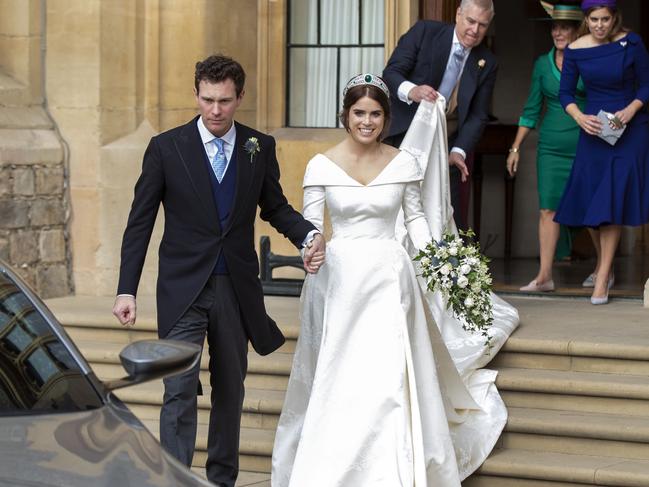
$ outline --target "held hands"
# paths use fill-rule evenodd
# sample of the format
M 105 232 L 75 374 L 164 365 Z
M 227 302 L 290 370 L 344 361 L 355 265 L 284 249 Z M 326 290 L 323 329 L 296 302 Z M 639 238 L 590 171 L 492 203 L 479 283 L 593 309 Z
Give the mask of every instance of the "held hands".
M 520 155 L 518 152 L 510 152 L 507 158 L 506 165 L 507 163 L 507 170 L 510 176 L 514 177 L 517 171 Z
M 455 165 L 459 169 L 461 176 L 461 181 L 464 182 L 466 181 L 469 175 L 469 172 L 465 162 L 465 160 L 459 152 L 450 152 L 449 157 L 449 165 Z
M 117 296 L 114 304 L 113 311 L 114 316 L 118 319 L 121 324 L 125 326 L 131 326 L 135 324 L 136 318 L 136 299 L 132 296 Z
M 325 261 L 325 242 L 324 238 L 321 234 L 317 233 L 311 241 L 307 245 L 303 257 L 304 268 L 306 272 L 313 274 L 317 273 L 319 269 Z
M 439 96 L 438 92 L 428 85 L 419 85 L 411 89 L 408 94 L 408 98 L 413 101 L 419 103 L 423 100 L 434 102 Z

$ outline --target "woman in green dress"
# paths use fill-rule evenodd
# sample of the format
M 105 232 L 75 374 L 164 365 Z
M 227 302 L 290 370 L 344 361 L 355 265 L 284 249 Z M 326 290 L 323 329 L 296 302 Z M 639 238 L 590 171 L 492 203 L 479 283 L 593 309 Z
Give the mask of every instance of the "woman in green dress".
M 552 5 L 542 1 L 541 3 L 552 19 L 551 35 L 555 46 L 549 52 L 539 57 L 535 63 L 528 98 L 519 121 L 518 130 L 507 160 L 507 168 L 510 175 L 514 176 L 518 167 L 521 145 L 531 131 L 537 127 L 545 104 L 545 114 L 540 126 L 537 154 L 537 175 L 540 213 L 539 223 L 540 268 L 537 275 L 528 285 L 519 288 L 523 291 L 553 291 L 552 266 L 561 230 L 560 225 L 553 221 L 555 213 L 571 169 L 576 150 L 579 128 L 573 119 L 565 113 L 559 101 L 558 96 L 564 50 L 569 43 L 575 40 L 582 15 L 580 8 L 575 5 Z M 582 106 L 586 99 L 581 81 L 577 93 L 578 101 Z M 569 242 L 567 251 L 560 249 L 565 254 L 569 254 Z

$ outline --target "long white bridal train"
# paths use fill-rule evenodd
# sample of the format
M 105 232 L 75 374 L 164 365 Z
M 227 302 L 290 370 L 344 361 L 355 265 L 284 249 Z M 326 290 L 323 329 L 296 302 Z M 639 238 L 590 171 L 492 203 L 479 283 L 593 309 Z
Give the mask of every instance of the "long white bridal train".
M 456 319 L 447 311 L 440 293 L 425 292 L 425 297 L 448 350 L 467 388 L 480 407 L 480 411 L 466 411 L 456 418 L 449 418 L 461 479 L 465 478 L 478 468 L 494 446 L 507 419 L 507 412 L 495 385 L 496 372 L 482 368 L 492 359 L 519 324 L 519 316 L 516 309 L 496 295 L 492 293 L 494 320 L 489 332 L 491 337 L 491 350 L 487 349 L 483 337 L 463 330 Z M 453 218 L 453 211 L 450 201 L 449 173 L 446 122 L 444 113 L 445 101 L 441 95 L 435 103 L 425 102 L 421 103 L 400 148 L 414 154 L 425 176 L 422 185 L 422 203 L 432 237 L 439 240 L 445 230 L 457 233 Z M 406 234 L 403 219 L 397 221 L 397 232 L 412 258 L 417 252 Z M 418 276 L 422 289 L 426 289 L 424 281 Z

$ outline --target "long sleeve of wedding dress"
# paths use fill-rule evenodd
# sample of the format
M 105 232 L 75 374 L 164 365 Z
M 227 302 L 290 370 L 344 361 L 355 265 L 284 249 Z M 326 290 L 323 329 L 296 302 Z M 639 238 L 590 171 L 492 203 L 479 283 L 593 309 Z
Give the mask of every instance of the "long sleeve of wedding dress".
M 309 186 L 304 188 L 303 205 L 303 217 L 314 225 L 321 234 L 324 230 L 324 217 L 325 199 L 326 195 L 324 186 Z
M 431 241 L 431 235 L 421 201 L 421 193 L 420 182 L 412 182 L 405 185 L 403 201 L 402 206 L 407 233 L 415 249 L 422 249 Z

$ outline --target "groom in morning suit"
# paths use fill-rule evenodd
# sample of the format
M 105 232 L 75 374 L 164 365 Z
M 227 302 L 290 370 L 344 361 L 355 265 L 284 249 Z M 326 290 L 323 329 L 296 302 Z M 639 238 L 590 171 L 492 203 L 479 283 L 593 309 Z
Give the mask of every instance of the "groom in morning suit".
M 234 121 L 234 116 L 244 94 L 245 74 L 239 62 L 216 54 L 196 64 L 194 92 L 200 114 L 189 122 L 152 138 L 146 150 L 122 244 L 118 292 L 113 311 L 123 325 L 134 324 L 136 316 L 135 297 L 149 241 L 160 203 L 164 207 L 165 227 L 159 250 L 159 270 L 157 286 L 158 333 L 160 337 L 188 341 L 202 346 L 208 336 L 211 397 L 206 470 L 208 479 L 219 486 L 234 487 L 238 472 L 238 448 L 249 340 L 260 355 L 270 354 L 284 343 L 284 337 L 265 309 L 254 242 L 254 224 L 258 205 L 261 217 L 300 248 L 305 245 L 304 261 L 306 272 L 316 272 L 324 260 L 324 239 L 313 226 L 288 204 L 279 182 L 279 169 L 273 138 Z M 165 449 L 187 466 L 191 465 L 197 433 L 197 395 L 202 393 L 198 366 L 190 371 L 164 380 L 165 390 L 160 417 L 160 440 Z
M 449 155 L 451 192 L 451 201 L 457 226 L 463 229 L 467 228 L 459 212 L 459 193 L 460 179 L 464 182 L 469 175 L 465 160 L 481 136 L 488 119 L 488 111 L 497 73 L 497 62 L 495 56 L 481 44 L 494 14 L 493 0 L 462 0 L 456 14 L 456 25 L 433 21 L 419 21 L 401 37 L 384 70 L 383 77 L 390 90 L 392 119 L 386 143 L 399 147 L 421 100 L 434 101 L 440 92 L 446 98 L 448 140 L 451 151 Z

